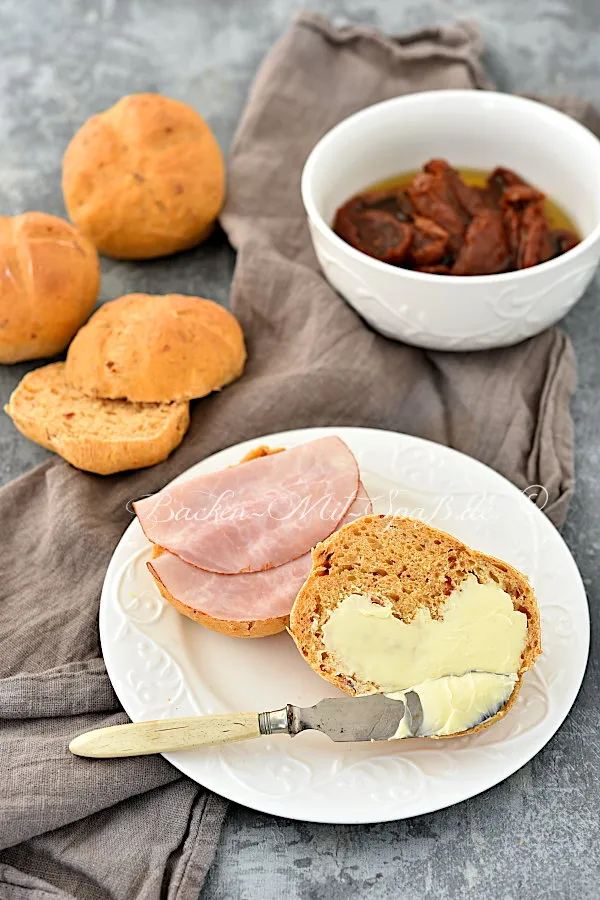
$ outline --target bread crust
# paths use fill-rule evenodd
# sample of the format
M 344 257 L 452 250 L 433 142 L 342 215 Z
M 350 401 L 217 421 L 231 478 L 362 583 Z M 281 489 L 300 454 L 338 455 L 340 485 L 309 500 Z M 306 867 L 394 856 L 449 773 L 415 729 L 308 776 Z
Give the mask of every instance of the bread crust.
M 30 212 L 12 217 L 0 217 L 0 363 L 5 364 L 51 356 L 63 351 L 77 330 L 91 313 L 98 295 L 100 278 L 98 255 L 92 243 L 67 221 L 41 212 Z
M 88 119 L 71 140 L 64 155 L 62 183 L 65 202 L 70 218 L 104 255 L 126 259 L 144 259 L 168 255 L 194 246 L 210 235 L 225 198 L 225 165 L 221 151 L 211 130 L 202 117 L 187 104 L 157 94 L 145 93 L 125 96 L 109 109 Z
M 240 376 L 245 365 L 246 355 L 243 333 L 237 320 L 228 310 L 211 300 L 179 294 L 162 295 L 128 294 L 102 305 L 73 339 L 67 355 L 66 376 L 75 389 L 94 397 L 160 403 L 198 398 L 220 389 Z
M 273 635 L 285 631 L 289 623 L 289 616 L 274 617 L 261 620 L 232 620 L 218 619 L 196 609 L 190 607 L 177 600 L 166 588 L 159 577 L 151 562 L 147 562 L 147 567 L 154 580 L 159 591 L 165 600 L 171 604 L 178 612 L 212 630 L 236 638 L 260 638 Z M 260 445 L 247 452 L 237 465 L 259 458 L 284 451 L 285 448 L 271 448 L 266 445 Z M 158 545 L 154 544 L 152 548 L 152 559 L 157 557 L 168 551 Z M 236 577 L 232 575 L 223 577 Z
M 188 403 L 158 404 L 131 404 L 123 402 L 90 399 L 68 385 L 64 377 L 64 363 L 56 363 L 35 370 L 25 375 L 11 396 L 5 410 L 21 433 L 26 437 L 61 456 L 72 465 L 87 472 L 103 475 L 150 466 L 162 461 L 178 446 L 187 430 L 190 420 Z
M 392 604 L 393 614 L 405 622 L 411 622 L 420 607 L 428 608 L 433 618 L 439 617 L 439 611 L 451 592 L 472 572 L 480 582 L 496 581 L 512 598 L 514 608 L 526 614 L 528 622 L 527 639 L 515 687 L 507 703 L 494 717 L 460 734 L 477 733 L 502 718 L 515 703 L 524 673 L 532 667 L 541 649 L 540 618 L 534 593 L 526 577 L 505 562 L 472 549 L 451 535 L 408 517 L 370 515 L 348 524 L 314 548 L 312 569 L 292 608 L 290 620 L 290 632 L 301 654 L 317 674 L 347 693 L 354 695 L 377 692 L 377 685 L 352 677 L 352 673 L 338 674 L 329 659 L 322 638 L 322 629 L 331 611 L 343 597 L 353 592 L 364 593 Z

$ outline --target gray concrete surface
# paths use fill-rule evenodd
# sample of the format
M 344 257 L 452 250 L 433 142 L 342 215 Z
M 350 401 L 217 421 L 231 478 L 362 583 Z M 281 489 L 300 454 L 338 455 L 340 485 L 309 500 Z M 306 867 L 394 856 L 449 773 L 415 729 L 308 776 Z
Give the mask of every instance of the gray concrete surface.
M 596 629 L 585 685 L 566 724 L 538 757 L 504 784 L 459 806 L 410 821 L 367 827 L 316 826 L 277 819 L 231 806 L 217 858 L 203 892 L 203 900 L 332 900 L 492 898 L 496 900 L 590 898 L 600 897 L 599 665 Z M 0 214 L 14 214 L 30 208 L 65 214 L 59 187 L 61 154 L 73 131 L 91 114 L 133 91 L 158 90 L 192 103 L 208 118 L 223 146 L 229 145 L 251 78 L 267 48 L 287 26 L 293 13 L 306 4 L 293 0 L 0 0 Z M 343 0 L 327 0 L 312 6 L 335 18 L 375 24 L 391 32 L 468 17 L 478 20 L 486 39 L 486 63 L 498 86 L 506 90 L 579 93 L 600 104 L 599 6 L 596 0 Z M 599 277 L 565 323 L 577 350 L 580 383 L 573 406 L 577 429 L 577 490 L 564 534 L 580 566 L 590 598 L 594 626 L 598 624 L 600 521 L 598 470 L 600 443 L 600 372 L 597 362 L 600 343 Z M 197 292 L 226 303 L 234 259 L 222 236 L 216 235 L 207 245 L 172 260 L 137 264 L 103 262 L 102 300 L 133 290 Z M 0 479 L 5 483 L 46 458 L 47 453 L 19 436 L 5 416 L 0 419 Z M 5 400 L 28 366 L 0 367 L 0 399 Z

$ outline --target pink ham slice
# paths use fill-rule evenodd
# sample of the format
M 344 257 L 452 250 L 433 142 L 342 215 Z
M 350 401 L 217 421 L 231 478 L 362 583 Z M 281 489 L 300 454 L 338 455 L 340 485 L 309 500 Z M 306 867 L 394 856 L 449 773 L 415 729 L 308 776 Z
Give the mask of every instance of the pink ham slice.
M 308 576 L 311 566 L 311 552 L 283 565 L 256 573 L 229 575 L 217 574 L 203 570 L 184 562 L 181 558 L 170 553 L 165 553 L 148 563 L 149 568 L 167 591 L 177 600 L 186 606 L 204 613 L 216 619 L 231 621 L 257 621 L 288 616 L 296 596 Z M 361 482 L 356 498 L 339 527 L 373 511 L 371 502 Z
M 336 529 L 357 495 L 359 476 L 356 460 L 346 444 L 340 438 L 333 436 L 316 440 L 285 451 L 256 459 L 167 488 L 152 496 L 135 502 L 134 508 L 146 537 L 192 565 L 211 572 L 225 574 L 252 573 L 282 565 L 301 556 Z

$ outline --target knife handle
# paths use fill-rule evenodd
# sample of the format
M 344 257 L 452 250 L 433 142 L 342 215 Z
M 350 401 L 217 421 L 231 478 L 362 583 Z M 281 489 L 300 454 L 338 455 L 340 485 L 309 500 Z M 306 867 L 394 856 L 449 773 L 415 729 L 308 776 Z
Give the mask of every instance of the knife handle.
M 233 713 L 226 714 L 167 719 L 119 725 L 93 730 L 79 735 L 70 742 L 69 749 L 74 755 L 97 758 L 117 758 L 185 750 L 256 738 L 261 736 L 258 713 Z

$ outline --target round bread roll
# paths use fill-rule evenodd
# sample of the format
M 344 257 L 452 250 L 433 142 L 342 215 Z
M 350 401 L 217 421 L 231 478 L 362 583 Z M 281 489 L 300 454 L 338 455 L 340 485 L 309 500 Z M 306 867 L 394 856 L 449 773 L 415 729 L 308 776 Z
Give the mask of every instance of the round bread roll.
M 11 363 L 55 355 L 65 348 L 76 331 L 91 313 L 98 295 L 100 276 L 98 257 L 94 246 L 69 223 L 59 218 L 40 212 L 29 212 L 12 217 L 0 217 L 0 363 Z
M 63 193 L 70 218 L 103 254 L 117 258 L 142 259 L 168 255 L 194 246 L 209 235 L 223 204 L 225 193 L 225 168 L 222 154 L 210 128 L 199 114 L 184 103 L 155 94 L 134 94 L 124 97 L 109 109 L 89 119 L 72 138 L 63 158 Z
M 150 466 L 164 460 L 180 443 L 189 426 L 189 403 L 141 404 L 90 398 L 70 386 L 64 376 L 65 364 L 60 362 L 44 366 L 26 374 L 12 394 L 5 409 L 19 431 L 29 439 L 59 454 L 72 465 L 85 471 L 103 475 Z
M 168 402 L 202 397 L 236 379 L 243 371 L 246 355 L 243 335 L 240 325 L 231 313 L 211 300 L 175 294 L 165 295 L 129 294 L 103 305 L 77 334 L 69 348 L 66 364 L 66 378 L 73 386 L 90 396 L 141 402 Z

